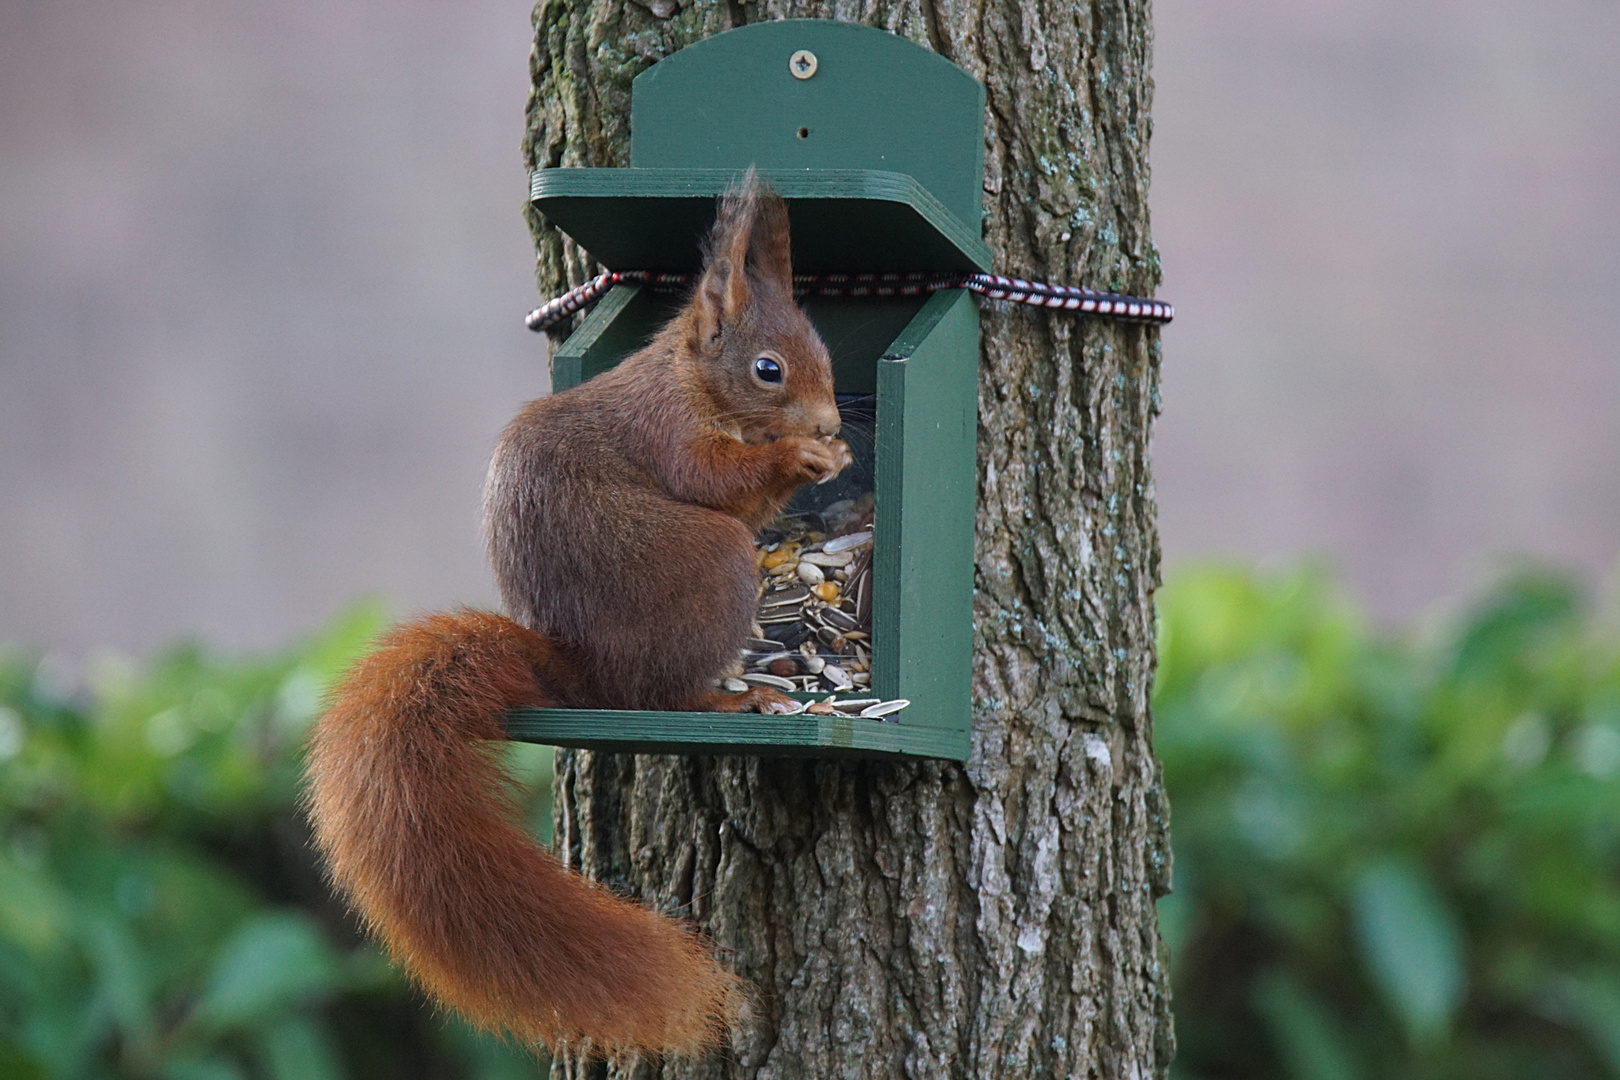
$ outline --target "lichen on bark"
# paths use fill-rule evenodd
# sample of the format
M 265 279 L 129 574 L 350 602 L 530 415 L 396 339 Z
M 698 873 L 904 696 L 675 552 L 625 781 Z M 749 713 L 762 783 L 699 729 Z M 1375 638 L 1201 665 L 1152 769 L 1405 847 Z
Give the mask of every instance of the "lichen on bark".
M 1027 308 L 984 308 L 979 403 L 973 753 L 967 764 L 683 758 L 559 752 L 555 807 L 560 854 L 580 871 L 698 923 L 755 990 L 754 1010 L 725 1052 L 700 1061 L 594 1064 L 559 1055 L 553 1076 L 1022 1078 L 1037 1075 L 1136 1079 L 1166 1075 L 1174 1046 L 1154 900 L 1169 888 L 1168 812 L 1151 746 L 1152 598 L 1160 567 L 1148 439 L 1158 410 L 1159 342 L 1157 331 Z M 741 23 L 789 17 L 836 18 L 881 27 L 935 49 L 987 85 L 985 231 L 1001 271 L 1149 294 L 1160 280 L 1147 214 L 1151 30 L 1146 2 L 887 0 L 724 2 L 713 0 L 541 0 L 534 13 L 533 83 L 523 152 L 530 167 L 625 165 L 631 79 L 663 55 Z M 533 215 L 540 293 L 551 296 L 590 274 L 589 256 Z

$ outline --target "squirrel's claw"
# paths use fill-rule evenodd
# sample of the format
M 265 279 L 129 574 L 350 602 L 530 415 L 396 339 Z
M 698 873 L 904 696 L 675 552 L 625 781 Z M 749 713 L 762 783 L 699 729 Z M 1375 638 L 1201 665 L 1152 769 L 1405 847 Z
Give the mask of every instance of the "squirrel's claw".
M 853 464 L 853 457 L 846 443 L 835 439 L 831 436 L 823 436 L 820 441 L 831 451 L 835 459 L 830 468 L 816 481 L 817 485 L 825 484 L 834 478 L 847 467 Z

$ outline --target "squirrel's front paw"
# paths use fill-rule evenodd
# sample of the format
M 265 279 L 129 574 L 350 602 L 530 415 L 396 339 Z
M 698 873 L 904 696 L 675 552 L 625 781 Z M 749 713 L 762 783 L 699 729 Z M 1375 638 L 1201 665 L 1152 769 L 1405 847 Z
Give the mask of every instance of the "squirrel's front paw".
M 786 446 L 791 469 L 798 482 L 826 483 L 854 461 L 846 442 L 830 438 L 816 439 L 800 436 L 790 436 L 780 441 Z

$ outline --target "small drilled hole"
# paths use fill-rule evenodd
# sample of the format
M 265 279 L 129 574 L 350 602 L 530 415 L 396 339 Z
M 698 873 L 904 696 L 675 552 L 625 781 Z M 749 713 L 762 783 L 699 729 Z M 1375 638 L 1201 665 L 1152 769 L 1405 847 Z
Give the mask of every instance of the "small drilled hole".
M 803 139 L 807 139 L 810 133 L 808 127 L 802 127 L 798 129 L 797 134 L 798 138 Z

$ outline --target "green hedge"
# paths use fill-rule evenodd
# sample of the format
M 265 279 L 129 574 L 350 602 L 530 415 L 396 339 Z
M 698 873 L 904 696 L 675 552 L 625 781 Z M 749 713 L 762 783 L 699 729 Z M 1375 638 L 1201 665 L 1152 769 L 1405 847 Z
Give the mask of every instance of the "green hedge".
M 245 661 L 222 660 L 192 646 L 172 650 L 141 670 L 109 659 L 94 666 L 86 685 L 67 686 L 49 663 L 15 653 L 0 660 L 0 1077 L 322 1080 L 351 1076 L 517 1078 L 537 1075 L 533 1059 L 429 1010 L 375 951 L 359 944 L 345 913 L 329 899 L 295 810 L 299 744 L 329 682 L 381 626 L 380 614 L 368 607 L 349 614 L 317 639 L 279 656 Z M 531 753 L 521 763 L 549 779 L 549 756 Z
M 1620 645 L 1565 578 L 1548 573 L 1512 577 L 1459 617 L 1429 620 L 1424 634 L 1378 633 L 1315 571 L 1273 575 L 1220 567 L 1179 573 L 1160 591 L 1161 661 L 1155 704 L 1156 740 L 1173 806 L 1176 892 L 1159 904 L 1172 958 L 1181 1078 L 1620 1078 Z M 377 610 L 362 607 L 286 654 L 250 660 L 220 659 L 195 646 L 175 649 L 140 668 L 105 660 L 71 683 L 33 655 L 0 656 L 0 1077 L 208 1080 L 537 1076 L 533 1059 L 432 1012 L 356 934 L 321 882 L 296 812 L 297 748 L 330 680 L 383 624 Z M 533 747 L 510 749 L 529 781 L 536 829 L 548 823 L 549 755 Z
M 1181 574 L 1160 591 L 1160 668 L 1155 700 L 1156 739 L 1172 804 L 1176 891 L 1160 905 L 1176 991 L 1179 1078 L 1586 1078 L 1620 1075 L 1620 648 L 1613 630 L 1584 610 L 1579 590 L 1557 573 L 1522 573 L 1500 584 L 1459 617 L 1432 620 L 1425 635 L 1374 632 L 1319 572 L 1267 576 L 1219 567 Z

